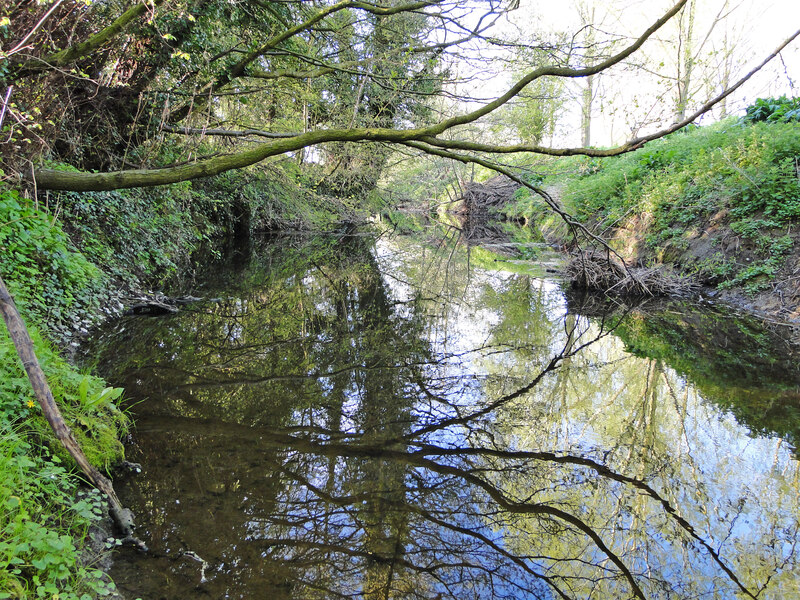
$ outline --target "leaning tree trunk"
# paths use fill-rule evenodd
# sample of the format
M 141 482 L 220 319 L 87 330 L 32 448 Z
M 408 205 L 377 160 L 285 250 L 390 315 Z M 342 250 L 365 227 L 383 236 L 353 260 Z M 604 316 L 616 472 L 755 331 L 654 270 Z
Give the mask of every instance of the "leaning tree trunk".
M 129 510 L 123 508 L 113 488 L 111 481 L 97 470 L 88 460 L 64 419 L 58 406 L 55 401 L 43 371 L 35 354 L 32 341 L 28 331 L 2 278 L 0 278 L 0 310 L 19 357 L 27 374 L 35 395 L 47 420 L 56 436 L 66 449 L 92 484 L 107 496 L 110 504 L 110 514 L 125 536 L 130 536 L 132 529 L 132 516 Z

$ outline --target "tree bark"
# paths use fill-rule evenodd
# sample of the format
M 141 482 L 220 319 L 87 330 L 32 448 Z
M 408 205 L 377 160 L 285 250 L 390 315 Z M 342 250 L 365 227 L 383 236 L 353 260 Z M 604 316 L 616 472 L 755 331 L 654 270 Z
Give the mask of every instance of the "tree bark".
M 593 101 L 595 92 L 595 77 L 599 77 L 599 75 L 588 75 L 585 79 L 581 97 L 581 145 L 588 148 L 591 144 L 591 133 Z M 582 6 L 580 10 L 582 25 L 584 32 L 584 43 L 586 50 L 585 62 L 588 64 L 595 62 L 595 35 L 596 7 Z
M 592 108 L 594 92 L 593 79 L 595 76 L 590 75 L 585 78 L 585 86 L 582 92 L 582 121 L 581 125 L 582 137 L 581 146 L 588 148 L 591 144 L 591 134 Z
M 680 122 L 685 118 L 690 97 L 690 89 L 694 66 L 694 44 L 695 0 L 692 0 L 685 5 L 679 24 L 679 34 L 677 88 L 677 94 L 675 110 L 675 121 Z M 685 26 L 683 21 L 684 17 L 686 21 Z

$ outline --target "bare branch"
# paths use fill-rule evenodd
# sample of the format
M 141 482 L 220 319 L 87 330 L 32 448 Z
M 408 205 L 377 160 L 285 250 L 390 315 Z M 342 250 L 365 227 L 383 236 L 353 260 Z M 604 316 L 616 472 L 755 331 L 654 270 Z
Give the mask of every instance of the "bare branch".
M 780 44 L 777 48 L 755 67 L 731 86 L 704 104 L 696 111 L 684 119 L 649 135 L 637 137 L 619 146 L 608 149 L 600 149 L 585 147 L 565 148 L 561 149 L 529 144 L 519 144 L 502 146 L 455 140 L 446 140 L 435 137 L 422 137 L 420 141 L 435 147 L 491 153 L 513 153 L 528 152 L 552 156 L 567 156 L 582 155 L 596 157 L 605 157 L 614 156 L 638 149 L 646 143 L 665 136 L 689 125 L 739 88 L 758 72 L 792 42 L 800 36 L 800 30 L 798 30 Z
M 203 128 L 181 127 L 166 124 L 162 126 L 162 131 L 169 133 L 187 135 L 197 135 L 229 137 L 261 137 L 271 139 L 291 138 L 301 134 L 295 133 L 277 133 L 254 129 L 238 130 L 230 130 L 215 128 Z
M 346 0 L 342 0 L 318 12 L 304 21 L 274 36 L 258 48 L 252 51 L 214 81 L 207 84 L 198 90 L 194 104 L 185 106 L 175 111 L 170 115 L 168 120 L 173 123 L 182 120 L 194 109 L 204 106 L 215 92 L 245 74 L 246 68 L 269 51 L 291 38 L 308 29 L 333 14 L 347 9 L 354 8 L 381 15 L 389 15 L 409 11 L 418 10 L 441 2 L 444 0 L 425 0 L 384 8 L 371 3 Z

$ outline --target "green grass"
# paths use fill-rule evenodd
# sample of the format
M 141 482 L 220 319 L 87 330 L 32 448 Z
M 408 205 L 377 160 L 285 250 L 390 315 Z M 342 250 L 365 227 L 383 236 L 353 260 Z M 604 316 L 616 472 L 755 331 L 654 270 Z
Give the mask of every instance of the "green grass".
M 655 231 L 690 222 L 723 206 L 728 207 L 735 218 L 747 218 L 761 213 L 783 224 L 800 216 L 800 192 L 795 162 L 800 154 L 800 124 L 766 124 L 744 125 L 734 121 L 726 121 L 716 125 L 676 134 L 649 144 L 645 148 L 624 156 L 594 161 L 597 167 L 582 177 L 572 178 L 565 187 L 565 196 L 584 219 L 600 216 L 608 220 L 619 219 L 633 212 L 653 211 L 656 218 Z
M 732 119 L 710 126 L 678 132 L 626 155 L 603 159 L 572 158 L 556 161 L 552 171 L 566 174 L 549 178 L 544 185 L 560 185 L 564 204 L 577 218 L 603 232 L 624 224 L 634 216 L 646 220 L 645 247 L 652 259 L 670 262 L 680 258 L 690 242 L 711 224 L 720 224 L 739 239 L 751 254 L 751 261 L 720 251 L 693 266 L 705 280 L 723 287 L 741 286 L 753 292 L 766 287 L 783 264 L 793 245 L 788 235 L 800 217 L 800 123 L 763 122 L 748 124 Z M 522 193 L 505 212 L 510 215 L 527 217 L 535 222 L 545 217 L 540 202 Z
M 101 501 L 96 491 L 78 498 L 78 480 L 72 460 L 65 452 L 42 415 L 7 331 L 0 331 L 0 598 L 59 598 L 63 600 L 84 600 L 108 594 L 113 586 L 104 579 L 102 572 L 80 563 L 79 554 L 89 526 L 101 516 Z M 122 459 L 123 451 L 119 438 L 127 426 L 128 419 L 112 402 L 119 392 L 107 389 L 101 379 L 80 373 L 67 363 L 44 341 L 35 328 L 30 327 L 36 351 L 64 417 L 91 462 L 103 470 Z

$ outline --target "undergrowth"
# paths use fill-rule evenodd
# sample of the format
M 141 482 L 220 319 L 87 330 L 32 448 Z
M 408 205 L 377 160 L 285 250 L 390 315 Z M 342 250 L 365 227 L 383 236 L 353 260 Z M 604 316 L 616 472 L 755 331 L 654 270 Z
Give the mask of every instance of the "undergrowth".
M 109 595 L 115 588 L 101 571 L 83 562 L 79 543 L 87 535 L 90 525 L 99 520 L 103 514 L 102 501 L 97 492 L 85 493 L 79 497 L 77 481 L 55 456 L 32 446 L 24 433 L 3 427 L 0 448 L 0 563 L 0 598 L 58 598 L 62 600 L 85 600 Z
M 55 437 L 40 410 L 7 332 L 0 333 L 0 598 L 58 598 L 62 600 L 81 600 L 108 595 L 114 588 L 102 572 L 85 563 L 81 551 L 90 526 L 102 517 L 102 501 L 96 492 L 78 494 L 79 482 L 72 460 Z M 77 371 L 57 354 L 33 327 L 29 327 L 37 353 L 55 398 L 66 420 L 90 461 L 102 469 L 107 469 L 123 457 L 123 449 L 119 439 L 127 427 L 128 419 L 113 403 L 122 390 L 106 387 L 101 379 Z
M 40 321 L 49 323 L 55 328 L 62 328 L 75 319 L 98 308 L 100 295 L 105 283 L 105 275 L 83 255 L 76 250 L 56 219 L 41 206 L 22 198 L 16 190 L 0 187 L 0 251 L 4 259 L 0 262 L 0 275 L 6 281 L 22 312 Z
M 723 288 L 739 286 L 754 293 L 771 284 L 794 245 L 791 233 L 800 217 L 800 122 L 759 122 L 750 124 L 730 119 L 715 125 L 678 132 L 629 154 L 610 158 L 574 158 L 557 161 L 562 177 L 552 177 L 545 184 L 560 186 L 564 204 L 575 216 L 608 238 L 619 227 L 638 227 L 644 235 L 644 250 L 638 258 L 677 263 L 706 282 Z M 541 203 L 524 192 L 505 213 L 535 220 L 544 218 Z M 705 235 L 713 247 L 701 257 L 687 258 L 687 252 L 695 241 Z

